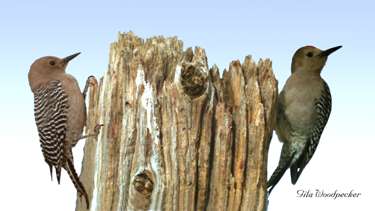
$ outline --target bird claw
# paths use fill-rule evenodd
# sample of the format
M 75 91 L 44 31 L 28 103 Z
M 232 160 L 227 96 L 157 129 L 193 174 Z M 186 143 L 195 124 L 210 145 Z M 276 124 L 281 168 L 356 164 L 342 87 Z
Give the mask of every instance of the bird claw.
M 101 127 L 105 126 L 103 125 L 105 124 L 97 124 L 94 129 L 94 133 L 96 136 L 99 135 Z
M 87 78 L 85 86 L 83 92 L 84 99 L 86 99 L 86 96 L 89 86 L 97 86 L 98 84 L 97 80 L 96 80 L 95 76 L 91 76 L 93 75 L 90 76 Z
M 92 75 L 88 77 L 86 83 L 87 83 L 92 86 L 96 86 L 98 83 L 96 78 L 94 78 L 96 77 Z

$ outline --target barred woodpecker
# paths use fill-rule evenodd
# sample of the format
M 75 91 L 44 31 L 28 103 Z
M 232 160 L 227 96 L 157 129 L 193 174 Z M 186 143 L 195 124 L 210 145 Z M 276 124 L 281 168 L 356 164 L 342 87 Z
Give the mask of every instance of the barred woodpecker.
M 95 126 L 95 134 L 83 136 L 82 134 L 86 121 L 86 113 L 85 98 L 88 87 L 95 79 L 92 75 L 87 79 L 85 89 L 81 92 L 77 81 L 73 76 L 66 73 L 65 70 L 68 63 L 81 53 L 77 53 L 61 59 L 61 58 L 50 56 L 42 57 L 34 61 L 30 68 L 28 75 L 29 83 L 31 89 L 34 95 L 34 111 L 35 119 L 44 158 L 50 169 L 51 178 L 52 180 L 52 169 L 54 166 L 58 183 L 60 184 L 61 168 L 65 168 L 80 196 L 84 196 L 88 210 L 89 206 L 89 202 L 88 195 L 75 170 L 73 159 L 72 148 L 77 144 L 78 140 L 92 136 L 97 136 L 102 125 Z
M 283 144 L 279 162 L 277 167 L 270 178 L 267 183 L 268 193 L 270 194 L 272 190 L 279 181 L 288 168 L 290 168 L 291 178 L 292 185 L 296 183 L 302 172 L 314 154 L 324 128 L 329 118 L 331 110 L 331 96 L 328 84 L 324 81 L 320 75 L 329 55 L 343 46 L 338 46 L 325 50 L 321 50 L 312 46 L 305 46 L 297 50 L 293 56 L 291 68 L 291 74 L 278 97 L 277 102 L 276 132 L 279 139 Z

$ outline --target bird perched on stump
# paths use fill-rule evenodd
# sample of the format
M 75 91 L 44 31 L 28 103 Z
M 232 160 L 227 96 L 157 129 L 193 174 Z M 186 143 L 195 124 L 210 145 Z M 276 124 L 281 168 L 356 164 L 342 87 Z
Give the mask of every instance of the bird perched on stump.
M 276 124 L 276 132 L 279 139 L 283 144 L 279 162 L 276 169 L 267 183 L 268 192 L 270 193 L 288 168 L 290 168 L 291 180 L 292 184 L 296 184 L 297 180 L 312 157 L 315 151 L 324 128 L 328 120 L 331 110 L 331 94 L 327 83 L 322 79 L 320 75 L 329 55 L 342 47 L 340 46 L 335 47 L 325 50 L 321 50 L 312 46 L 306 46 L 297 50 L 294 55 L 292 61 L 291 74 L 278 97 Z
M 40 58 L 33 62 L 28 73 L 29 84 L 34 96 L 34 110 L 36 125 L 38 130 L 42 151 L 46 162 L 50 168 L 51 180 L 52 178 L 52 169 L 54 166 L 58 183 L 60 184 L 61 168 L 66 170 L 72 181 L 80 196 L 84 196 L 86 203 L 88 209 L 89 207 L 88 195 L 75 170 L 73 159 L 72 148 L 77 144 L 78 140 L 92 136 L 97 136 L 102 125 L 95 126 L 95 134 L 83 136 L 82 134 L 86 121 L 86 117 L 85 96 L 89 86 L 95 79 L 92 75 L 87 79 L 85 89 L 81 92 L 77 81 L 73 76 L 66 73 L 65 70 L 69 62 L 74 58 L 80 54 L 77 53 L 61 59 L 61 58 L 50 56 Z

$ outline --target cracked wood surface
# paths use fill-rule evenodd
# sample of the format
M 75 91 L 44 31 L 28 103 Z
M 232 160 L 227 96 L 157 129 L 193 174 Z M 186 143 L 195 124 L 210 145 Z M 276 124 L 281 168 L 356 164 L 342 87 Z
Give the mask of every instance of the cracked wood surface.
M 197 47 L 193 50 L 189 48 L 184 51 L 182 42 L 176 38 L 153 37 L 144 41 L 130 32 L 119 35 L 119 40 L 111 45 L 108 70 L 97 86 L 91 87 L 88 108 L 88 128 L 92 128 L 98 123 L 104 124 L 98 139 L 88 139 L 85 145 L 81 179 L 88 192 L 90 200 L 90 210 L 103 211 L 129 210 L 240 210 L 261 211 L 265 209 L 266 197 L 267 154 L 272 131 L 277 93 L 277 82 L 273 74 L 271 61 L 267 59 L 255 63 L 248 55 L 243 62 L 233 61 L 221 77 L 217 66 L 209 67 L 204 49 Z M 76 211 L 86 211 L 84 201 L 78 197 Z

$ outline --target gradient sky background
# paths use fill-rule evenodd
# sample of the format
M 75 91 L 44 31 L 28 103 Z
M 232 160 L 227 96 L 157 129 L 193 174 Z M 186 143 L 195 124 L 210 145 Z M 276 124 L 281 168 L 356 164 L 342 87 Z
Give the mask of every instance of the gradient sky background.
M 76 192 L 66 173 L 62 174 L 62 184 L 58 186 L 56 181 L 51 182 L 48 167 L 43 159 L 39 144 L 33 113 L 33 97 L 27 82 L 27 74 L 30 65 L 36 58 L 47 55 L 54 55 L 62 57 L 81 50 L 82 54 L 70 64 L 67 71 L 76 76 L 82 87 L 88 75 L 102 76 L 107 69 L 109 44 L 117 39 L 118 32 L 132 31 L 143 38 L 156 35 L 177 36 L 184 41 L 184 47 L 200 45 L 206 49 L 210 65 L 218 64 L 221 69 L 227 67 L 230 61 L 236 59 L 242 60 L 249 53 L 256 59 L 268 57 L 272 59 L 274 71 L 281 89 L 290 73 L 290 61 L 295 50 L 301 46 L 311 44 L 324 49 L 339 45 L 345 46 L 330 57 L 322 74 L 330 86 L 333 99 L 333 110 L 317 151 L 296 185 L 291 185 L 288 171 L 274 190 L 270 200 L 269 211 L 290 210 L 374 210 L 375 184 L 374 162 L 375 77 L 374 62 L 375 36 L 375 2 L 359 0 L 353 2 L 316 0 L 306 3 L 297 0 L 291 1 L 220 1 L 135 1 L 131 2 L 119 1 L 78 1 L 66 0 L 55 3 L 47 1 L 9 1 L 0 3 L 0 70 L 2 74 L 0 78 L 0 118 L 0 165 L 0 210 L 57 210 L 66 211 L 75 209 Z M 358 199 L 297 198 L 296 190 L 309 190 L 322 189 L 327 192 L 338 190 L 342 192 L 353 190 L 362 194 Z M 278 161 L 281 145 L 275 136 L 271 145 L 269 160 L 269 174 L 273 171 Z M 74 150 L 76 168 L 80 170 L 83 142 Z

